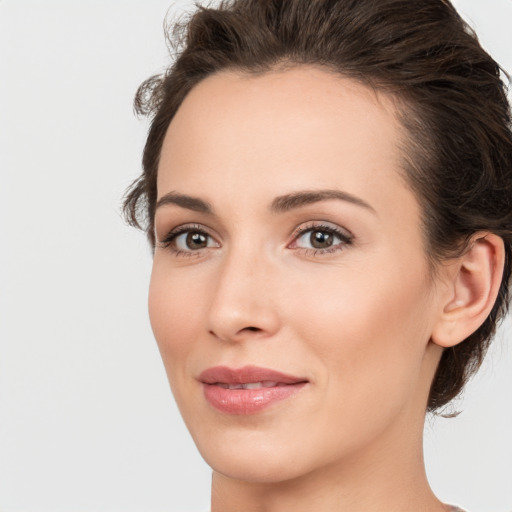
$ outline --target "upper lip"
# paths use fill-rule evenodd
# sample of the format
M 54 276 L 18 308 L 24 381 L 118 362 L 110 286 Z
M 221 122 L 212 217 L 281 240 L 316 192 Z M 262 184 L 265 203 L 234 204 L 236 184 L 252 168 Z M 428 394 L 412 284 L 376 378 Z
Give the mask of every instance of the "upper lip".
M 199 376 L 199 380 L 206 384 L 214 384 L 218 383 L 233 384 L 243 384 L 269 381 L 284 384 L 294 384 L 308 381 L 304 378 L 290 375 L 274 370 L 250 365 L 237 369 L 224 366 L 218 366 L 206 369 Z

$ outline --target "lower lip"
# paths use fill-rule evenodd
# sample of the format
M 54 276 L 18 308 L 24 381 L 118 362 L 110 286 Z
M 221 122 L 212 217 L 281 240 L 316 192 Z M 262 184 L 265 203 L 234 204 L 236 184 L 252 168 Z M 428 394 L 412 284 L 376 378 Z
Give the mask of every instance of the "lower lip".
M 224 413 L 236 415 L 248 415 L 257 413 L 267 408 L 276 403 L 291 397 L 299 392 L 307 383 L 301 381 L 300 383 L 283 385 L 273 387 L 252 389 L 235 389 L 231 390 L 212 384 L 203 384 L 204 394 L 208 402 L 216 409 Z

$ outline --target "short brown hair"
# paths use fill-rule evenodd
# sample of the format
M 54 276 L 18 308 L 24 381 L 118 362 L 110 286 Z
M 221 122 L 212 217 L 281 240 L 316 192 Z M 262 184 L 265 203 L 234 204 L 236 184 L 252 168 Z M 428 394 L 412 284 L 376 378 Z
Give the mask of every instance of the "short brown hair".
M 510 109 L 500 67 L 481 47 L 476 36 L 447 0 L 225 0 L 216 8 L 201 7 L 185 22 L 176 24 L 167 34 L 176 53 L 174 62 L 164 74 L 147 79 L 139 88 L 135 101 L 136 112 L 153 118 L 143 154 L 143 173 L 132 185 L 125 198 L 124 213 L 130 223 L 145 230 L 153 247 L 155 243 L 153 227 L 157 195 L 156 178 L 162 144 L 168 127 L 185 96 L 198 83 L 209 75 L 227 69 L 253 74 L 304 64 L 314 65 L 356 80 L 393 95 L 403 107 L 399 116 L 408 136 L 407 147 L 403 148 L 405 178 L 422 206 L 427 256 L 435 262 L 460 253 L 471 235 L 481 230 L 490 231 L 503 238 L 505 245 L 505 269 L 497 300 L 489 316 L 480 328 L 463 342 L 444 351 L 430 391 L 428 410 L 436 410 L 458 395 L 469 378 L 479 367 L 498 323 L 508 308 L 512 253 L 512 142 Z

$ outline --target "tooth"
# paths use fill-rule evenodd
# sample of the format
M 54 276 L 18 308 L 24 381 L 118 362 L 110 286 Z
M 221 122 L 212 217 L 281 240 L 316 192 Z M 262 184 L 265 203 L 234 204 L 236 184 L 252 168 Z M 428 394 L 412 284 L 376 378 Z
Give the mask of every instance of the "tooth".
M 258 389 L 262 387 L 262 383 L 261 382 L 257 382 L 255 383 L 247 383 L 243 385 L 243 388 L 246 389 Z
M 240 384 L 231 384 L 219 382 L 215 384 L 221 388 L 233 390 L 244 389 L 255 389 L 275 387 L 281 385 L 274 381 L 262 381 L 260 382 L 256 382 Z

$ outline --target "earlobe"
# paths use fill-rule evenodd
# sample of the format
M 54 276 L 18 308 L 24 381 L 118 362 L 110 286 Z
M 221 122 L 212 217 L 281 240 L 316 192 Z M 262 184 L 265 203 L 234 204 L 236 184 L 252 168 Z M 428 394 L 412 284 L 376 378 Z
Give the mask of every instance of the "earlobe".
M 451 347 L 463 341 L 481 326 L 493 308 L 501 283 L 504 265 L 504 246 L 503 241 L 499 236 L 486 232 L 474 234 L 463 255 L 453 261 L 452 271 L 450 275 L 449 292 L 443 303 L 439 319 L 433 331 L 431 339 L 436 344 L 443 347 Z

